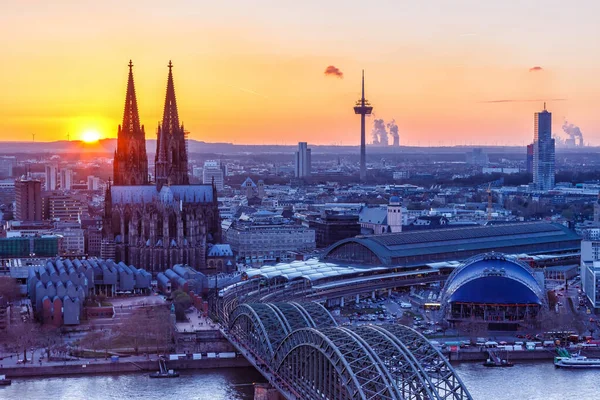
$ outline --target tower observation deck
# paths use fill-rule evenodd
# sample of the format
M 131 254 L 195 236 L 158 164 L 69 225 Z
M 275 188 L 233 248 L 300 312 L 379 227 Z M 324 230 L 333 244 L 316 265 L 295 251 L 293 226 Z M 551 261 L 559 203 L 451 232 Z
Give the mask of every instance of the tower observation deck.
M 361 138 L 360 161 L 360 180 L 364 182 L 366 179 L 366 144 L 365 121 L 365 116 L 371 114 L 373 109 L 368 100 L 365 99 L 364 71 L 363 69 L 362 74 L 362 93 L 361 98 L 355 103 L 354 110 L 355 114 L 361 115 Z

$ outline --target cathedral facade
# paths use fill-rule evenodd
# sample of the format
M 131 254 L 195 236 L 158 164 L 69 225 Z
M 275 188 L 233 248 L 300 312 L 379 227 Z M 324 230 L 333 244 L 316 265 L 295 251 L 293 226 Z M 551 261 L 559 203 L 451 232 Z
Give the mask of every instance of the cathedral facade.
M 157 146 L 155 160 L 155 181 L 151 182 L 148 170 L 144 127 L 140 125 L 131 61 L 130 63 L 123 122 L 118 129 L 118 137 L 113 166 L 113 184 L 109 184 L 106 191 L 103 221 L 103 256 L 113 256 L 117 262 L 121 261 L 156 274 L 176 264 L 187 264 L 204 273 L 222 272 L 209 267 L 206 261 L 208 247 L 220 242 L 221 232 L 216 189 L 214 185 L 189 185 L 188 160 L 184 127 L 179 122 L 171 63 L 169 69 L 163 118 L 157 129 Z

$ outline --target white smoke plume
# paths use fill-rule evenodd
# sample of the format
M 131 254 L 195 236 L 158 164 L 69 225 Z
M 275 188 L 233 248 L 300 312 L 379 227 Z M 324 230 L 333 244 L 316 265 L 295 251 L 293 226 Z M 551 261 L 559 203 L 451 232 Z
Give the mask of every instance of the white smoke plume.
M 579 127 L 565 120 L 562 127 L 563 130 L 570 138 L 575 140 L 575 143 L 577 147 L 583 146 L 583 135 Z
M 386 129 L 385 121 L 382 119 L 375 119 L 372 131 L 373 144 L 387 146 L 388 144 L 388 133 Z
M 392 119 L 387 125 L 389 132 L 393 139 L 393 145 L 395 146 L 399 146 L 399 132 L 397 124 L 396 124 L 394 119 Z

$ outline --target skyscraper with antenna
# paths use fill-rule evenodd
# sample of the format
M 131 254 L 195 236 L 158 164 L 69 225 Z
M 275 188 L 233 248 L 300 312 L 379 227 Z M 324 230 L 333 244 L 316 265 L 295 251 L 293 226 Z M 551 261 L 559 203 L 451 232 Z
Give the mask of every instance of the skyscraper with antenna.
M 360 99 L 356 102 L 354 109 L 355 114 L 361 115 L 361 138 L 360 161 L 360 179 L 363 183 L 366 179 L 366 143 L 365 120 L 365 116 L 372 113 L 373 108 L 365 97 L 364 69 L 362 72 L 362 94 Z

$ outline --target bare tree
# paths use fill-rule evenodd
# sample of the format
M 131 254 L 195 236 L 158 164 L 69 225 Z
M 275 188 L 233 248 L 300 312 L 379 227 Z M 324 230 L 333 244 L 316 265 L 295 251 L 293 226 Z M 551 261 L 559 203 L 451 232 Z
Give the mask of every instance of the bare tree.
M 23 351 L 23 363 L 27 362 L 27 352 L 30 348 L 32 351 L 32 360 L 34 350 L 40 345 L 40 330 L 38 325 L 31 321 L 27 320 L 26 321 L 18 320 L 9 326 L 7 334 L 7 338 L 9 338 L 9 342 L 13 344 L 17 352 Z
M 20 288 L 16 279 L 9 277 L 2 276 L 0 279 L 0 298 L 4 299 L 10 303 L 20 298 L 21 297 Z

